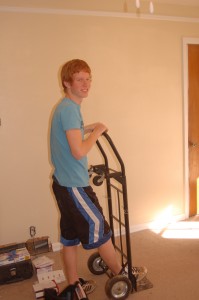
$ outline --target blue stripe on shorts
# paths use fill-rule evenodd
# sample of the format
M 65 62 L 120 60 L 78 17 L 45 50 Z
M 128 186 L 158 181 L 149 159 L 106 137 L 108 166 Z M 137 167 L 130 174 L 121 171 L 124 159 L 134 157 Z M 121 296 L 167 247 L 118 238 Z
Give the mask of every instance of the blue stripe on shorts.
M 77 207 L 81 213 L 87 221 L 89 225 L 89 244 L 93 244 L 104 238 L 104 219 L 102 215 L 99 211 L 98 209 L 93 203 L 86 193 L 83 188 L 79 187 L 79 188 L 75 187 L 67 188 L 69 192 L 73 198 Z

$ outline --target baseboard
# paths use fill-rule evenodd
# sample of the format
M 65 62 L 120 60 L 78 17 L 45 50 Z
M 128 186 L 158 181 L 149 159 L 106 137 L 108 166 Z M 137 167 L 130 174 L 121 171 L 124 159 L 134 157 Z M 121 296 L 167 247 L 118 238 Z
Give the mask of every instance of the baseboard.
M 173 216 L 168 220 L 155 220 L 151 222 L 135 225 L 130 226 L 130 231 L 131 233 L 140 231 L 148 229 L 153 230 L 159 230 L 166 227 L 170 224 L 174 222 L 176 222 L 181 221 L 186 219 L 185 213 L 180 215 Z
M 144 230 L 151 230 L 158 233 L 159 232 L 164 228 L 166 228 L 169 224 L 184 220 L 186 219 L 186 215 L 184 214 L 179 215 L 173 216 L 166 220 L 155 220 L 151 222 L 144 223 L 130 226 L 129 231 L 130 229 L 130 233 L 138 232 Z M 117 228 L 114 233 L 115 236 L 119 236 L 119 231 Z M 122 228 L 122 235 L 125 234 L 125 230 L 126 229 Z
M 166 228 L 169 224 L 174 223 L 180 221 L 182 221 L 186 219 L 186 215 L 184 214 L 180 214 L 182 215 L 178 215 L 170 217 L 169 220 L 157 220 L 150 222 L 134 225 L 130 226 L 130 233 L 138 232 L 144 230 L 151 230 L 156 232 L 160 232 L 163 228 Z M 54 252 L 59 251 L 61 250 L 63 246 L 60 242 L 57 242 L 52 244 L 52 248 Z M 119 230 L 115 230 L 114 234 L 115 236 L 119 236 Z M 122 231 L 122 235 L 125 234 L 125 230 L 123 228 Z

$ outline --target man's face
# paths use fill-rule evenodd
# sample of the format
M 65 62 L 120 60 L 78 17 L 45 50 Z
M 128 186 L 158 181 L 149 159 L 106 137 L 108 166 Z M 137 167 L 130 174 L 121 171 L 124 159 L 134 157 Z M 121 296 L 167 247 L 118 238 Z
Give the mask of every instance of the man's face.
M 73 82 L 70 84 L 69 82 L 68 85 L 67 84 L 69 94 L 71 97 L 75 97 L 75 99 L 81 99 L 87 97 L 91 84 L 91 75 L 88 73 L 84 71 L 80 71 L 80 72 L 73 74 Z

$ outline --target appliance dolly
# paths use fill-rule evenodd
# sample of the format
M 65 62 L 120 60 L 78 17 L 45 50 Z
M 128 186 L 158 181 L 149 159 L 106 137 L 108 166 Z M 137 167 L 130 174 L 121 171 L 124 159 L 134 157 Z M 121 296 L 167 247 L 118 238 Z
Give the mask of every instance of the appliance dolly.
M 109 135 L 105 132 L 102 136 L 105 138 L 105 142 L 109 142 L 107 146 L 110 146 L 119 165 L 120 172 L 112 169 L 109 166 L 108 158 L 99 140 L 96 141 L 97 146 L 101 153 L 105 164 L 93 165 L 89 168 L 89 174 L 92 179 L 94 185 L 98 186 L 102 185 L 105 179 L 107 192 L 108 204 L 109 223 L 112 231 L 112 241 L 116 250 L 121 256 L 122 271 L 126 271 L 127 275 L 119 275 L 113 276 L 111 272 L 103 261 L 98 252 L 94 252 L 89 258 L 87 264 L 89 269 L 93 274 L 98 275 L 106 273 L 109 278 L 105 286 L 106 295 L 111 299 L 123 300 L 127 298 L 133 291 L 137 291 L 137 277 L 132 272 L 132 262 L 130 237 L 128 205 L 127 192 L 127 187 L 124 163 L 113 142 Z M 113 190 L 116 194 L 116 200 L 113 205 Z M 117 239 L 114 234 L 117 229 Z

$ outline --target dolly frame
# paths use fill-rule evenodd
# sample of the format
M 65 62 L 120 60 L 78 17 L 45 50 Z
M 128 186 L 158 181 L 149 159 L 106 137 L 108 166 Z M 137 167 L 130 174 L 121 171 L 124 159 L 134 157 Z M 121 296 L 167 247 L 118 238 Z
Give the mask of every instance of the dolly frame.
M 132 293 L 134 289 L 137 292 L 137 284 L 135 276 L 132 273 L 132 259 L 130 238 L 129 215 L 128 208 L 127 185 L 126 179 L 125 168 L 124 163 L 115 145 L 109 135 L 104 131 L 103 135 L 110 146 L 118 162 L 120 167 L 120 171 L 115 171 L 109 167 L 108 157 L 101 144 L 98 139 L 96 142 L 97 146 L 100 151 L 102 155 L 104 160 L 104 164 L 96 165 L 92 165 L 89 170 L 90 175 L 94 173 L 96 174 L 93 178 L 94 185 L 99 186 L 106 180 L 106 186 L 108 202 L 108 210 L 110 227 L 112 231 L 112 241 L 115 248 L 121 255 L 121 262 L 123 270 L 128 270 L 128 277 L 131 282 L 132 286 Z M 119 216 L 113 215 L 112 194 L 112 189 L 116 190 L 118 203 L 117 201 L 118 212 Z M 120 246 L 116 245 L 114 232 L 114 220 L 119 226 L 119 245 Z M 111 179 L 117 180 L 121 186 L 121 190 L 112 183 Z M 120 195 L 122 195 L 123 201 L 123 212 L 121 210 L 121 199 Z M 122 238 L 122 233 L 125 232 L 125 242 Z M 126 244 L 126 254 L 124 251 L 124 247 Z M 110 278 L 112 276 L 107 272 L 106 272 Z M 122 219 L 122 213 L 123 213 L 124 223 Z

